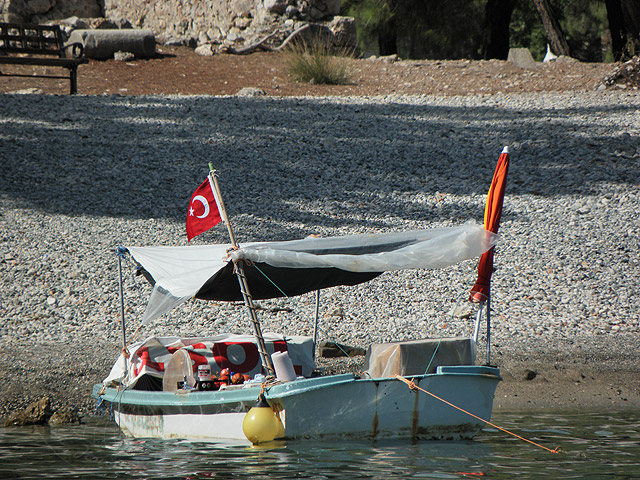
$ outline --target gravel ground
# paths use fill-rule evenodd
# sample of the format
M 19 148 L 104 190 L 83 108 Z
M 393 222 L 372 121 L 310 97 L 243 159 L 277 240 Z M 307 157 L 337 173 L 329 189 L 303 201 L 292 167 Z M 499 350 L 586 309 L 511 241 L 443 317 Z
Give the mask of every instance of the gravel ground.
M 2 95 L 0 101 L 1 196 L 0 239 L 0 416 L 45 394 L 53 395 L 55 404 L 70 404 L 91 411 L 90 387 L 104 378 L 118 354 L 120 344 L 117 259 L 112 250 L 119 245 L 187 244 L 184 223 L 190 194 L 206 175 L 209 161 L 220 171 L 223 193 L 239 241 L 294 239 L 312 234 L 329 235 L 400 230 L 457 224 L 471 218 L 482 221 L 485 197 L 500 150 L 509 144 L 512 156 L 493 285 L 493 362 L 503 367 L 506 381 L 498 394 L 498 406 L 508 408 L 530 403 L 540 407 L 583 405 L 640 406 L 637 341 L 640 324 L 640 220 L 640 93 L 597 92 L 452 97 L 292 98 L 267 97 Z M 471 334 L 472 320 L 458 313 L 475 279 L 476 262 L 466 262 L 448 270 L 388 273 L 363 286 L 330 289 L 322 294 L 323 337 L 360 347 L 372 342 Z M 250 331 L 240 304 L 188 303 L 142 330 L 140 336 L 171 334 L 192 335 Z M 263 301 L 263 331 L 312 333 L 314 296 L 310 294 L 292 301 Z M 136 328 L 150 288 L 131 276 L 131 266 L 126 264 L 126 312 L 130 333 Z M 227 242 L 226 231 L 221 225 L 195 239 L 192 244 Z M 530 382 L 521 381 L 525 366 L 539 374 Z

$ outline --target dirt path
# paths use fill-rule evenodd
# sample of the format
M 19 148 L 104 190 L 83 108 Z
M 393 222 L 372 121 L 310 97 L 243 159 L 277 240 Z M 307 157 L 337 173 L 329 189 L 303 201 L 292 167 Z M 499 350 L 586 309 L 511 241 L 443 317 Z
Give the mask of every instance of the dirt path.
M 615 64 L 588 64 L 570 60 L 539 65 L 534 69 L 521 69 L 506 61 L 441 61 L 415 60 L 395 61 L 391 58 L 363 59 L 348 59 L 348 73 L 351 83 L 347 85 L 314 85 L 293 82 L 287 73 L 286 54 L 261 52 L 242 56 L 226 54 L 204 57 L 185 47 L 170 47 L 160 46 L 156 58 L 127 62 L 111 60 L 90 62 L 79 67 L 78 90 L 80 94 L 94 95 L 109 94 L 137 95 L 158 94 L 217 95 L 233 95 L 245 87 L 259 88 L 268 95 L 285 96 L 363 96 L 396 94 L 419 95 L 459 95 L 559 91 L 594 90 L 615 68 Z M 2 77 L 0 81 L 0 94 L 24 90 L 53 94 L 67 94 L 69 87 L 69 80 L 59 80 L 12 77 Z M 45 67 L 19 67 L 2 65 L 0 71 L 7 73 L 19 71 L 25 73 L 44 73 Z M 49 73 L 64 74 L 60 69 L 48 69 Z

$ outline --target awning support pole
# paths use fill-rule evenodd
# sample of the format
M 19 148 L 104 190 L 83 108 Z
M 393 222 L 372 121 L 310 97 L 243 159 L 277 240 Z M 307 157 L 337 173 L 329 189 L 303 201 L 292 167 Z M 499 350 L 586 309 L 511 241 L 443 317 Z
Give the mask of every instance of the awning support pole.
M 234 262 L 234 271 L 238 279 L 241 293 L 243 297 L 258 345 L 258 349 L 263 368 L 268 375 L 275 375 L 275 371 L 270 357 L 267 351 L 259 320 L 252 299 L 245 273 L 243 261 Z M 209 163 L 209 181 L 222 219 L 227 227 L 233 249 L 239 248 L 221 196 L 221 192 L 213 164 Z
M 481 301 L 477 310 L 475 319 L 474 328 L 473 339 L 476 344 L 478 343 L 479 335 L 480 325 L 482 318 L 482 314 L 483 310 L 486 310 L 486 320 L 487 328 L 486 335 L 487 339 L 486 350 L 486 365 L 491 365 L 490 360 L 491 331 L 490 310 L 490 297 L 486 297 L 486 300 Z
M 316 290 L 315 316 L 314 326 L 313 345 L 313 359 L 315 363 L 316 350 L 317 348 L 317 340 L 319 324 L 319 312 L 320 294 L 320 290 Z
M 128 374 L 126 347 L 127 347 L 126 338 L 126 332 L 125 313 L 124 304 L 123 285 L 122 262 L 122 258 L 126 250 L 121 247 L 116 249 L 116 252 L 118 256 L 119 285 L 120 303 L 121 322 L 122 334 L 122 342 L 124 357 L 124 378 L 126 378 Z
M 484 307 L 485 302 L 480 302 L 477 310 L 475 319 L 474 328 L 473 339 L 475 343 L 478 343 L 479 335 L 480 324 L 482 319 L 482 314 Z
M 491 327 L 490 304 L 490 297 L 488 297 L 486 303 L 486 313 L 487 335 L 486 360 L 486 365 L 491 365 L 490 360 L 491 335 Z

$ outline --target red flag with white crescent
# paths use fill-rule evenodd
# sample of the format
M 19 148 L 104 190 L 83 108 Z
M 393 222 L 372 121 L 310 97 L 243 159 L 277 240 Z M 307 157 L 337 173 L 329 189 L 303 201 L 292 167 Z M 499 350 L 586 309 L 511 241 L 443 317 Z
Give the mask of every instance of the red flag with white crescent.
M 211 184 L 210 178 L 207 178 L 196 190 L 193 194 L 190 201 L 186 224 L 186 229 L 188 240 L 189 241 L 194 237 L 208 230 L 222 221 L 221 216 L 214 194 L 214 190 Z
M 505 147 L 500 156 L 495 170 L 493 179 L 487 196 L 487 200 L 485 209 L 484 228 L 494 233 L 498 232 L 502 210 L 505 190 L 509 165 L 509 155 L 508 148 Z M 476 302 L 481 302 L 486 300 L 490 294 L 491 277 L 494 270 L 493 265 L 493 260 L 494 248 L 492 248 L 481 256 L 478 267 L 478 277 L 475 285 L 471 290 L 469 301 Z

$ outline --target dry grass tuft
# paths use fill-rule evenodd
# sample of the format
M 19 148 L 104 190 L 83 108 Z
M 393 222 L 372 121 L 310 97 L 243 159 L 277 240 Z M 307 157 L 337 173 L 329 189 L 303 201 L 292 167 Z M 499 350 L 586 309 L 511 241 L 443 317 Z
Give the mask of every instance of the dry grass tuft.
M 346 58 L 352 56 L 345 50 L 335 50 L 326 38 L 319 36 L 309 42 L 299 41 L 292 44 L 285 53 L 287 57 L 286 62 L 289 74 L 295 81 L 316 84 L 344 85 L 350 83 Z

